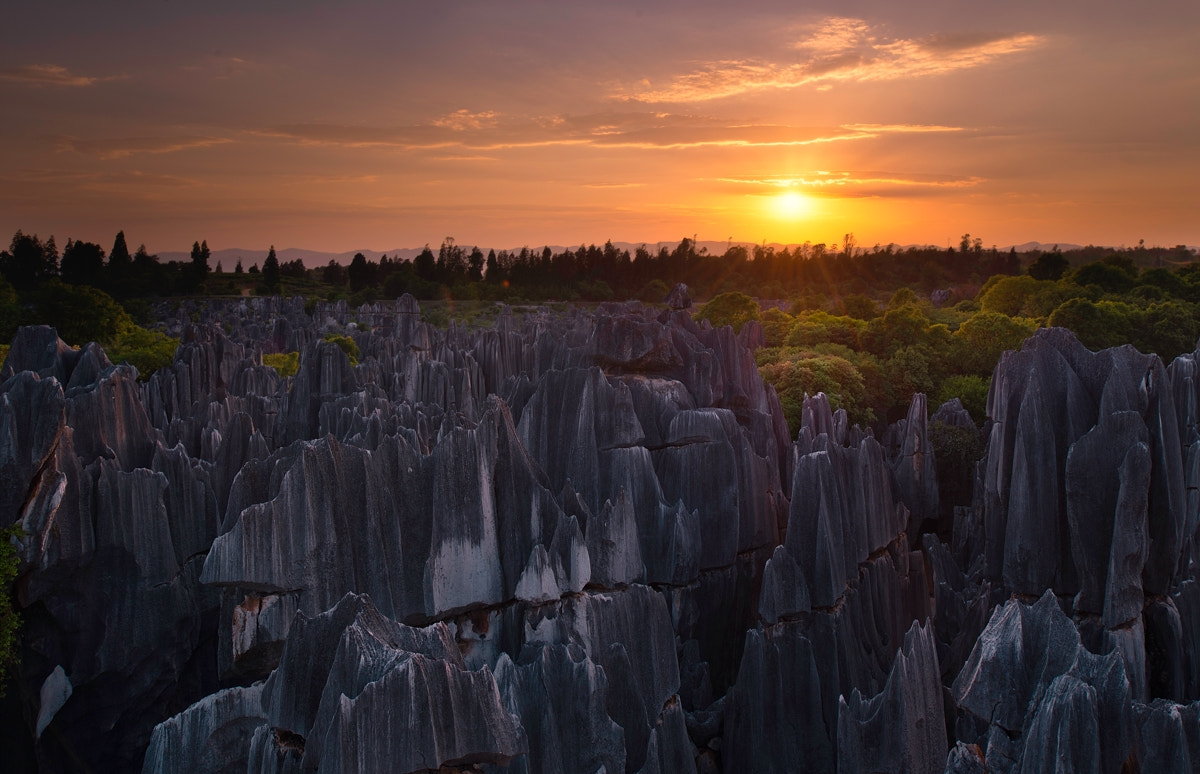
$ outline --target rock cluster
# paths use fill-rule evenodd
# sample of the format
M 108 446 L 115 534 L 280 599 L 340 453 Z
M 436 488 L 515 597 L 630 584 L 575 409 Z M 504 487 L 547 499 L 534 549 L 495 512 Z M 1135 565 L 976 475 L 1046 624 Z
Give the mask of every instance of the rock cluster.
M 957 401 L 932 413 L 920 394 L 903 420 L 877 432 L 854 426 L 820 394 L 804 399 L 802 428 L 790 438 L 775 391 L 760 380 L 752 354 L 763 332 L 752 322 L 738 334 L 691 320 L 687 288 L 676 288 L 664 309 L 612 303 L 590 311 L 502 310 L 487 328 L 432 327 L 411 298 L 360 307 L 262 298 L 163 309 L 165 328 L 182 338 L 174 363 L 145 380 L 92 345 L 73 351 L 48 328 L 22 328 L 0 373 L 0 522 L 21 524 L 18 600 L 25 619 L 18 682 L 28 738 L 19 752 L 45 771 L 74 769 L 172 771 L 875 772 L 1189 771 L 1200 760 L 1200 587 L 1196 579 L 1200 465 L 1200 352 L 1169 365 L 1127 348 L 1090 353 L 1064 330 L 1041 331 L 997 365 L 971 502 L 939 485 L 935 426 L 979 432 Z M 299 351 L 299 372 L 287 377 L 262 364 L 263 353 Z M 351 337 L 360 351 L 357 364 L 327 334 Z

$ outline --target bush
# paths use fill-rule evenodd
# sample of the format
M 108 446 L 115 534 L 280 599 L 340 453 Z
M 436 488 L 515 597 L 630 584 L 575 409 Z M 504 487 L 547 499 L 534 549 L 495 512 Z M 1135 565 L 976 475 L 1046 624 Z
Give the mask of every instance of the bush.
M 12 340 L 15 335 L 20 322 L 21 309 L 16 292 L 4 277 L 0 274 L 0 341 L 6 344 Z
M 614 297 L 614 293 L 610 285 L 603 280 L 598 280 L 593 281 L 581 280 L 576 283 L 576 290 L 584 299 L 592 301 L 611 301 Z
M 94 340 L 106 349 L 116 343 L 118 338 L 134 323 L 127 312 L 108 294 L 89 286 L 64 284 L 55 279 L 45 283 L 34 295 L 33 318 L 26 321 L 31 324 L 45 324 L 53 326 L 64 341 L 74 346 L 79 346 Z
M 770 308 L 763 313 L 761 317 L 765 343 L 766 347 L 777 347 L 783 344 L 795 321 L 792 316 L 776 308 Z
M 1049 317 L 1049 325 L 1065 327 L 1071 330 L 1084 345 L 1094 350 L 1117 346 L 1128 341 L 1131 318 L 1138 311 L 1131 305 L 1118 302 L 1104 301 L 1096 302 L 1083 298 L 1075 298 L 1067 301 L 1057 308 Z
M 21 623 L 21 616 L 13 607 L 13 589 L 19 566 L 19 560 L 13 540 L 23 534 L 19 524 L 14 524 L 0 530 L 0 697 L 4 696 L 5 689 L 9 676 L 18 664 L 17 636 Z
M 941 499 L 939 510 L 941 532 L 952 523 L 951 516 L 955 505 L 970 505 L 976 463 L 983 456 L 984 448 L 979 433 L 971 428 L 952 426 L 939 422 L 931 422 L 928 428 L 928 437 L 933 448 Z
M 953 335 L 959 350 L 956 370 L 981 376 L 990 375 L 1004 350 L 1018 350 L 1023 341 L 1035 332 L 1037 326 L 1034 322 L 1021 318 L 1013 318 L 994 312 L 978 312 L 960 325 Z
M 751 320 L 760 320 L 760 313 L 758 303 L 751 297 L 739 292 L 726 292 L 715 297 L 701 307 L 694 315 L 694 319 L 698 321 L 707 319 L 715 328 L 727 326 L 732 326 L 735 333 L 739 332 L 744 324 Z
M 336 344 L 347 355 L 352 366 L 357 365 L 360 352 L 358 345 L 353 339 L 349 337 L 331 333 L 325 336 L 323 340 Z
M 793 436 L 800 430 L 804 394 L 813 395 L 822 392 L 828 395 L 832 409 L 845 408 L 852 423 L 867 424 L 875 422 L 875 414 L 868 402 L 868 394 L 863 376 L 853 364 L 842 357 L 803 350 L 783 350 L 786 359 L 764 364 L 758 369 L 763 378 L 774 386 L 779 397 L 790 432 Z
M 146 381 L 156 371 L 171 364 L 180 341 L 157 331 L 151 331 L 136 325 L 132 325 L 119 336 L 115 344 L 106 349 L 106 354 L 113 363 L 127 362 L 137 368 L 139 380 Z
M 787 336 L 785 343 L 789 346 L 810 346 L 823 343 L 833 343 L 857 350 L 861 343 L 862 334 L 867 328 L 867 324 L 861 320 L 847 316 L 835 316 L 819 310 L 802 313 L 798 316 Z
M 670 291 L 670 289 L 665 282 L 659 279 L 655 279 L 650 281 L 638 291 L 636 298 L 646 303 L 662 303 Z
M 275 354 L 264 354 L 262 357 L 263 364 L 273 368 L 278 372 L 281 377 L 288 377 L 293 376 L 298 372 L 299 364 L 299 352 L 293 350 L 292 352 Z
M 990 378 L 984 378 L 977 375 L 954 375 L 944 379 L 936 392 L 936 407 L 954 398 L 958 398 L 977 426 L 982 426 L 986 418 L 986 410 L 987 398 L 990 386 Z
M 983 311 L 997 313 L 1012 317 L 1021 315 L 1028 297 L 1032 295 L 1047 284 L 1056 284 L 1048 281 L 1040 281 L 1027 275 L 1019 276 L 992 277 L 981 289 L 979 299 Z

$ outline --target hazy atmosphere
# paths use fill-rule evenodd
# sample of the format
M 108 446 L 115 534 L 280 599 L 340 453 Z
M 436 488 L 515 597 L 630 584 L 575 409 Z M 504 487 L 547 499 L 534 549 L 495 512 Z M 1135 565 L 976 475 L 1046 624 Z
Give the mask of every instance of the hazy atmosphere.
M 1195 2 L 1056 3 L 909 2 L 650 3 L 280 3 L 234 4 L 9 2 L 4 12 L 5 44 L 0 51 L 0 230 L 108 241 L 119 228 L 153 251 L 184 250 L 198 238 L 214 249 L 288 247 L 333 251 L 414 247 L 452 235 L 461 243 L 503 247 L 604 241 L 657 242 L 695 235 L 702 241 L 837 242 L 852 231 L 860 245 L 956 242 L 965 231 L 1001 246 L 1033 240 L 1114 245 L 1200 243 L 1195 191 L 1200 153 L 1200 7 Z

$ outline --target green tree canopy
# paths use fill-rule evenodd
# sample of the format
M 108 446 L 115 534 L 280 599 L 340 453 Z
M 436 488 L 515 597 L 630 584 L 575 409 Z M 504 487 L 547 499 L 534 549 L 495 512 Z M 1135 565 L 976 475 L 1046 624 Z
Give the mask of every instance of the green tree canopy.
M 90 341 L 95 341 L 105 347 L 111 346 L 134 323 L 126 312 L 109 294 L 98 289 L 83 285 L 69 285 L 56 280 L 49 280 L 34 295 L 34 317 L 30 322 L 48 324 L 57 329 L 59 337 L 69 344 L 79 346 Z
M 63 282 L 74 285 L 85 285 L 97 287 L 102 284 L 105 267 L 105 253 L 100 245 L 89 242 L 69 240 L 61 259 L 60 275 Z
M 715 327 L 732 326 L 735 332 L 739 332 L 746 322 L 760 319 L 760 312 L 758 304 L 751 296 L 738 292 L 726 292 L 715 297 L 701 307 L 693 317 L 697 320 L 707 320 Z
M 1036 279 L 1056 281 L 1060 279 L 1070 267 L 1068 259 L 1058 250 L 1043 253 L 1028 267 L 1028 275 Z
M 1025 318 L 1015 318 L 994 312 L 978 312 L 960 325 L 953 335 L 958 345 L 958 363 L 962 372 L 979 376 L 988 376 L 998 361 L 1001 353 L 1010 349 L 1019 349 L 1022 342 L 1036 330 L 1036 324 Z

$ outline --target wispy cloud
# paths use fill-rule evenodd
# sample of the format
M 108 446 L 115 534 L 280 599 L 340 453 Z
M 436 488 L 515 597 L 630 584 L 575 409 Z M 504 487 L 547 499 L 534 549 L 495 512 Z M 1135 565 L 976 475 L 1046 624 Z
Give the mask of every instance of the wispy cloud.
M 979 186 L 987 181 L 983 177 L 914 173 L 873 171 L 844 171 L 816 170 L 804 174 L 787 176 L 741 177 L 716 178 L 710 182 L 721 188 L 753 195 L 772 195 L 783 190 L 796 190 L 818 195 L 826 194 L 841 197 L 929 194 Z
M 462 149 L 467 154 L 446 156 L 455 160 L 477 160 L 473 154 L 523 148 L 555 146 L 580 146 L 661 150 L 713 147 L 771 147 L 800 146 L 868 139 L 895 133 L 940 132 L 962 131 L 957 127 L 930 125 L 907 125 L 859 124 L 840 126 L 809 127 L 778 124 L 737 124 L 705 116 L 633 111 L 573 116 L 558 116 L 504 121 L 494 116 L 476 126 L 449 126 L 436 123 L 396 127 L 367 127 L 320 124 L 297 124 L 254 130 L 252 135 L 305 145 L 391 149 L 405 151 L 432 149 Z
M 28 186 L 71 187 L 76 189 L 95 190 L 108 190 L 116 188 L 180 188 L 197 185 L 196 181 L 185 177 L 141 172 L 136 170 L 92 171 L 73 171 L 46 169 L 19 169 L 0 177 L 0 189 L 18 191 Z
M 125 158 L 137 154 L 162 154 L 207 147 L 233 142 L 231 138 L 190 136 L 174 137 L 118 138 L 94 140 L 87 140 L 66 136 L 54 138 L 57 147 L 60 152 L 73 152 L 106 160 Z
M 92 85 L 96 83 L 116 79 L 117 76 L 100 77 L 76 75 L 71 73 L 64 67 L 57 65 L 36 64 L 4 69 L 0 70 L 0 80 L 32 85 L 49 86 L 83 87 Z
M 700 102 L 770 89 L 788 89 L 811 85 L 821 88 L 844 82 L 861 82 L 923 77 L 982 66 L 1000 58 L 1037 48 L 1046 42 L 1040 35 L 938 34 L 923 38 L 893 38 L 861 19 L 831 17 L 807 31 L 792 47 L 793 55 L 773 59 L 723 59 L 705 63 L 659 87 L 646 80 L 632 86 L 619 88 L 612 95 L 620 99 L 652 103 Z
M 433 125 L 457 131 L 476 130 L 494 127 L 498 121 L 498 114 L 494 111 L 472 112 L 464 108 L 432 120 Z

